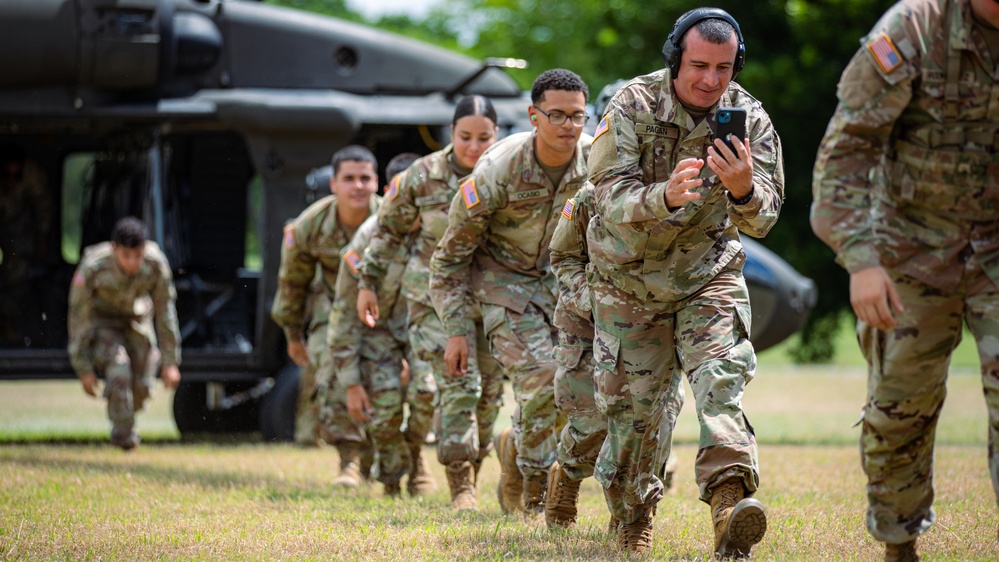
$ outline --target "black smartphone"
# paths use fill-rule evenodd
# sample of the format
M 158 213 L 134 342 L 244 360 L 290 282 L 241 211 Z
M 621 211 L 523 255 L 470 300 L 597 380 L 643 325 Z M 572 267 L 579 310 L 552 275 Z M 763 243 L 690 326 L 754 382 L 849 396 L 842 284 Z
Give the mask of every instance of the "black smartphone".
M 724 143 L 738 155 L 732 143 L 729 139 L 729 134 L 741 141 L 745 139 L 746 135 L 746 122 L 747 114 L 745 109 L 739 108 L 719 108 L 716 112 L 716 126 L 715 137 L 723 140 Z

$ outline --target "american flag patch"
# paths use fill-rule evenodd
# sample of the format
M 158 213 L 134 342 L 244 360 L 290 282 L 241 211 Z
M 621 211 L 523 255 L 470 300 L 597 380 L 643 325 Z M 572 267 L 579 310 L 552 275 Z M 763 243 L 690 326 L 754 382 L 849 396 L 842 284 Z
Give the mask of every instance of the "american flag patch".
M 75 286 L 84 286 L 85 282 L 84 276 L 82 272 L 76 272 L 72 280 L 72 284 Z
M 358 277 L 360 273 L 359 270 L 361 259 L 359 255 L 355 249 L 350 248 L 343 254 L 342 259 L 344 263 L 349 269 L 354 277 Z
M 284 229 L 284 241 L 286 249 L 291 249 L 295 247 L 295 239 L 293 230 L 295 225 L 289 223 Z
M 890 73 L 902 64 L 902 59 L 901 55 L 889 37 L 885 34 L 881 34 L 878 38 L 868 43 L 867 48 L 872 54 L 884 73 L 886 74 Z
M 594 141 L 609 130 L 609 123 L 607 118 L 605 115 L 598 124 L 594 134 Z
M 575 203 L 572 199 L 568 199 L 562 210 L 562 216 L 569 220 L 572 220 L 574 211 Z
M 470 178 L 461 184 L 460 188 L 466 208 L 470 208 L 478 204 L 480 201 L 475 185 L 474 178 Z
M 400 176 L 396 175 L 392 180 L 388 194 L 388 199 L 391 201 L 398 197 L 399 193 Z

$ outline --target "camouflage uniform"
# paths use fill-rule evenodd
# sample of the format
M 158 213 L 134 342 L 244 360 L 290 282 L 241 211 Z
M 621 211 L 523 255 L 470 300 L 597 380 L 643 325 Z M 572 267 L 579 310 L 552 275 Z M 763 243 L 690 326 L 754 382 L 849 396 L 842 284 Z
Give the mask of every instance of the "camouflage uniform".
M 450 207 L 448 228 L 431 260 L 431 296 L 449 337 L 468 334 L 468 291 L 480 305 L 490 349 L 511 380 L 519 409 L 512 418 L 519 466 L 528 492 L 527 483 L 545 485 L 548 471 L 555 458 L 554 359 L 554 334 L 551 324 L 555 303 L 555 280 L 550 271 L 548 247 L 562 207 L 586 179 L 586 158 L 591 140 L 584 134 L 559 186 L 554 186 L 537 161 L 534 146 L 536 132 L 513 134 L 490 147 L 480 159 L 471 175 L 461 184 Z
M 435 428 L 437 435 L 437 459 L 442 464 L 463 461 L 479 462 L 488 453 L 494 424 L 502 403 L 502 369 L 489 353 L 477 304 L 468 299 L 467 305 L 471 311 L 466 330 L 471 352 L 467 375 L 460 377 L 450 377 L 443 359 L 448 335 L 431 302 L 429 293 L 430 259 L 447 226 L 447 213 L 462 175 L 453 162 L 453 146 L 449 146 L 414 162 L 397 183 L 391 186 L 378 215 L 378 226 L 362 262 L 360 286 L 377 292 L 386 274 L 386 267 L 407 237 L 416 220 L 420 225 L 402 284 L 402 293 L 409 303 L 410 343 L 416 355 L 431 365 L 439 392 L 439 426 Z
M 152 396 L 157 368 L 161 365 L 174 366 L 180 363 L 180 337 L 175 306 L 176 295 L 170 266 L 165 256 L 155 242 L 147 241 L 144 246 L 143 262 L 136 276 L 129 276 L 120 270 L 109 241 L 86 248 L 72 280 L 69 298 L 69 357 L 74 370 L 79 377 L 92 372 L 103 375 L 105 382 L 104 396 L 108 399 L 108 415 L 113 424 L 112 439 L 124 439 L 131 435 L 134 425 L 134 413 L 142 409 L 145 400 Z
M 296 417 L 296 441 L 305 442 L 315 440 L 319 422 L 318 389 L 328 385 L 317 383 L 317 376 L 330 376 L 330 368 L 321 366 L 328 361 L 326 353 L 328 311 L 335 295 L 335 286 L 340 260 L 340 250 L 350 241 L 353 231 L 339 224 L 336 208 L 336 196 L 329 195 L 312 204 L 284 229 L 279 277 L 279 287 L 272 306 L 271 316 L 282 329 L 288 342 L 300 342 L 305 335 L 310 357 L 310 364 L 301 369 Z M 326 413 L 327 433 L 345 440 L 361 441 L 361 434 L 348 417 L 343 416 L 344 408 L 340 408 L 341 415 Z M 327 401 L 337 399 L 344 405 L 345 396 L 342 390 L 332 392 Z M 310 285 L 317 276 L 322 290 L 311 294 Z M 372 195 L 371 213 L 376 213 L 380 199 Z M 314 313 L 308 315 L 309 303 Z
M 607 417 L 600 412 L 595 401 L 593 346 L 594 333 L 591 296 L 586 281 L 586 266 L 589 261 L 586 243 L 586 233 L 590 220 L 595 214 L 594 187 L 588 181 L 564 206 L 561 219 L 554 232 L 550 246 L 552 270 L 558 281 L 558 302 L 555 310 L 553 323 L 558 330 L 558 344 L 554 350 L 558 369 L 555 375 L 554 390 L 556 406 L 567 416 L 567 423 L 561 432 L 558 447 L 558 461 L 563 470 L 575 481 L 592 475 L 599 451 L 607 435 Z M 684 399 L 680 371 L 674 373 L 678 387 L 666 408 L 664 435 L 671 436 Z M 662 446 L 667 450 L 665 457 L 670 458 L 671 441 L 667 440 Z
M 989 462 L 994 491 L 999 493 L 999 433 L 999 159 L 996 149 L 999 129 L 999 87 L 995 79 L 997 45 L 987 43 L 982 28 L 975 23 L 967 0 L 913 0 L 895 5 L 879 21 L 843 73 L 838 89 L 839 103 L 819 150 L 814 177 L 813 229 L 836 252 L 839 263 L 852 273 L 880 265 L 894 282 L 906 310 L 896 314 L 896 328 L 882 331 L 858 322 L 858 338 L 870 366 L 861 442 L 863 467 L 868 477 L 867 527 L 875 538 L 888 543 L 908 542 L 927 530 L 934 522 L 932 471 L 935 426 L 945 397 L 948 364 L 966 321 L 978 345 L 989 420 Z
M 343 390 L 355 384 L 361 384 L 368 394 L 372 409 L 366 431 L 378 454 L 378 480 L 387 484 L 396 484 L 411 468 L 408 442 L 423 443 L 432 423 L 436 389 L 429 366 L 411 355 L 408 340 L 406 300 L 399 298 L 403 275 L 409 256 L 409 243 L 402 244 L 389 262 L 385 263 L 386 273 L 378 293 L 380 311 L 385 311 L 373 329 L 362 324 L 356 312 L 360 261 L 377 227 L 377 217 L 371 216 L 363 223 L 352 240 L 341 252 L 343 264 L 336 286 L 337 295 L 330 314 L 330 345 L 336 382 Z M 407 391 L 401 379 L 403 357 L 410 363 L 412 389 L 406 435 L 402 430 Z
M 745 204 L 736 204 L 707 164 L 701 169 L 700 197 L 670 211 L 665 200 L 665 185 L 681 158 L 704 158 L 713 139 L 714 109 L 697 124 L 676 99 L 667 69 L 631 80 L 613 99 L 597 130 L 590 159 L 591 181 L 595 184 L 598 215 L 591 219 L 587 235 L 591 264 L 586 273 L 592 297 L 596 339 L 594 347 L 598 406 L 608 417 L 608 436 L 597 460 L 596 479 L 603 485 L 611 513 L 625 525 L 648 513 L 662 496 L 663 485 L 655 473 L 666 459 L 668 436 L 661 431 L 665 405 L 679 389 L 678 369 L 686 372 L 693 390 L 702 433 L 694 471 L 702 501 L 710 502 L 712 486 L 734 477 L 742 482 L 748 495 L 756 492 L 759 477 L 755 436 L 741 406 L 742 391 L 756 370 L 755 352 L 748 338 L 751 318 L 748 294 L 741 269 L 745 261 L 738 230 L 762 237 L 776 221 L 783 196 L 783 167 L 779 140 L 762 106 L 734 81 L 723 94 L 717 107 L 742 107 L 748 111 L 747 131 L 754 163 L 753 190 Z
M 48 192 L 44 172 L 37 166 L 29 161 L 24 163 L 20 181 L 0 180 L 0 251 L 4 255 L 0 261 L 0 345 L 9 344 L 24 345 L 23 338 L 24 327 L 16 319 L 23 317 L 26 300 L 30 298 L 29 285 L 30 267 L 41 251 L 37 242 L 46 240 L 53 224 L 53 200 Z

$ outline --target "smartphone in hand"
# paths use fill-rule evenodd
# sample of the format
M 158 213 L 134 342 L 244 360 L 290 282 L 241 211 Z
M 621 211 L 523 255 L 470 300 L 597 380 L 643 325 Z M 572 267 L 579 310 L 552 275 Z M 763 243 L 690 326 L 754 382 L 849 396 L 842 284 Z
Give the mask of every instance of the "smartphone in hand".
M 729 148 L 738 156 L 738 153 L 729 139 L 729 134 L 740 141 L 744 140 L 746 136 L 746 122 L 747 114 L 745 109 L 739 108 L 723 108 L 716 109 L 716 126 L 715 137 L 722 139 Z

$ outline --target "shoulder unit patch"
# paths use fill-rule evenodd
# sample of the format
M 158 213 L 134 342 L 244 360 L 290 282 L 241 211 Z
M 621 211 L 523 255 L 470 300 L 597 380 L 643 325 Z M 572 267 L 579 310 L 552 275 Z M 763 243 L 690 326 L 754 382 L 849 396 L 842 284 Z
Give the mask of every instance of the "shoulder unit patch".
M 294 227 L 294 223 L 290 223 L 284 227 L 284 244 L 287 249 L 291 249 L 295 247 Z
M 349 248 L 343 253 L 342 258 L 343 262 L 348 268 L 352 276 L 356 278 L 360 275 L 359 267 L 361 262 L 361 259 L 357 251 L 353 248 Z
M 602 134 L 606 133 L 609 129 L 609 124 L 608 119 L 605 115 L 600 121 L 597 126 L 593 137 L 593 141 L 596 141 Z
M 902 56 L 888 35 L 882 33 L 876 38 L 867 44 L 866 47 L 871 53 L 884 74 L 889 74 L 901 65 L 903 60 Z
M 572 220 L 575 206 L 574 200 L 570 198 L 566 202 L 562 210 L 562 216 L 568 220 Z
M 470 178 L 461 184 L 460 188 L 465 206 L 468 208 L 474 207 L 475 205 L 479 204 L 480 200 L 475 184 L 474 178 Z
M 389 191 L 387 195 L 389 201 L 392 201 L 398 197 L 399 193 L 399 189 L 400 179 L 401 175 L 397 174 L 392 180 L 391 182 Z

